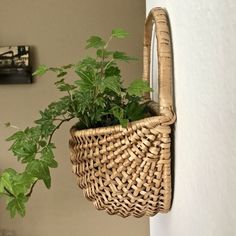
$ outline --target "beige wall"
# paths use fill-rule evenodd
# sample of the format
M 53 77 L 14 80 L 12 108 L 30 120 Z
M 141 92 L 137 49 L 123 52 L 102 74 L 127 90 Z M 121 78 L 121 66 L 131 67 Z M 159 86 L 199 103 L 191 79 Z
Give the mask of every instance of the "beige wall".
M 142 43 L 143 25 L 145 14 L 145 0 L 97 0 L 44 0 L 40 1 L 32 0 L 0 0 L 0 46 L 9 45 L 28 44 L 32 46 L 36 66 L 41 63 L 54 66 L 77 61 L 81 56 L 85 55 L 84 42 L 91 34 L 100 34 L 106 37 L 114 27 L 121 27 L 130 32 L 130 37 L 124 41 L 118 41 L 112 45 L 117 45 L 120 49 L 140 58 L 142 54 Z M 51 191 L 46 190 L 43 184 L 38 184 L 27 206 L 27 215 L 23 218 L 10 219 L 5 209 L 5 203 L 0 199 L 0 229 L 12 230 L 14 236 L 41 236 L 66 235 L 71 236 L 78 235 L 93 236 L 119 235 L 128 236 L 148 236 L 148 218 L 137 219 L 133 218 L 122 219 L 116 216 L 110 216 L 94 209 L 91 203 L 84 199 L 82 192 L 76 185 L 76 179 L 72 174 L 68 151 L 68 141 L 69 135 L 68 130 L 73 122 L 64 126 L 57 134 L 54 140 L 57 146 L 56 155 L 60 167 L 52 172 L 52 187 Z M 10 135 L 12 131 L 5 128 L 3 122 L 10 121 L 20 127 L 31 126 L 33 120 L 37 119 L 39 109 L 43 109 L 48 103 L 56 99 L 58 95 L 53 85 L 55 79 L 52 75 L 37 80 L 33 85 L 0 85 L 0 170 L 10 166 L 17 167 L 16 161 L 7 150 L 9 144 L 4 141 L 6 137 Z M 137 62 L 123 66 L 125 81 L 140 78 L 142 69 L 141 59 Z

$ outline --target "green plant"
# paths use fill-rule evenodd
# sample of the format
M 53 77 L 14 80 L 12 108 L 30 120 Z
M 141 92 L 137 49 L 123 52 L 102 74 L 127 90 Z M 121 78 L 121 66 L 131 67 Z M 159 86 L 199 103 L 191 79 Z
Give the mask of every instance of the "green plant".
M 114 29 L 110 37 L 106 42 L 101 38 L 97 36 L 93 36 L 88 39 L 86 48 L 93 48 L 97 51 L 95 58 L 91 57 L 87 57 L 76 64 L 71 64 L 60 67 L 48 67 L 44 65 L 40 66 L 34 74 L 36 76 L 41 76 L 50 71 L 55 73 L 58 79 L 55 83 L 56 87 L 65 94 L 59 101 L 51 103 L 44 111 L 40 111 L 40 118 L 35 121 L 35 126 L 18 131 L 6 140 L 12 142 L 10 149 L 17 158 L 18 161 L 25 165 L 25 170 L 19 174 L 16 170 L 10 168 L 3 171 L 0 175 L 0 197 L 5 197 L 7 201 L 7 207 L 12 217 L 17 213 L 24 217 L 25 213 L 25 205 L 32 193 L 35 185 L 38 181 L 42 180 L 48 189 L 51 185 L 50 168 L 56 168 L 58 164 L 54 157 L 53 149 L 55 148 L 52 138 L 56 130 L 60 128 L 63 123 L 77 117 L 79 129 L 83 129 L 120 124 L 124 127 L 128 126 L 128 122 L 144 118 L 148 115 L 145 105 L 141 103 L 143 93 L 150 91 L 149 85 L 141 80 L 134 81 L 127 89 L 123 86 L 121 78 L 120 70 L 117 64 L 118 61 L 128 62 L 135 59 L 127 55 L 123 52 L 117 51 L 108 51 L 109 42 L 114 38 L 123 39 L 128 33 L 121 29 Z M 72 84 L 65 82 L 65 78 L 69 70 L 73 70 L 80 78 Z M 9 122 L 6 126 L 11 126 Z

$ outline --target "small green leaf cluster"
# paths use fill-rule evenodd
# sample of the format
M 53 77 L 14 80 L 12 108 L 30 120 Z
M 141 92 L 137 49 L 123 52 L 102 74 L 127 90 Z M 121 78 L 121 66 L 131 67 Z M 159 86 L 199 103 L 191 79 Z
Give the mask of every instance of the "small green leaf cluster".
M 24 217 L 25 213 L 25 205 L 31 195 L 36 182 L 42 180 L 46 187 L 50 189 L 51 183 L 50 168 L 56 168 L 58 164 L 55 160 L 53 150 L 55 147 L 52 138 L 56 130 L 60 128 L 63 123 L 77 117 L 79 128 L 84 129 L 121 124 L 123 127 L 127 127 L 129 122 L 141 119 L 148 115 L 145 105 L 141 104 L 142 100 L 143 94 L 151 91 L 149 85 L 145 82 L 141 80 L 135 80 L 126 89 L 123 85 L 121 74 L 118 64 L 120 61 L 127 62 L 135 59 L 124 52 L 107 50 L 112 39 L 124 39 L 128 34 L 122 29 L 114 29 L 107 41 L 98 36 L 93 36 L 88 39 L 86 49 L 93 48 L 96 52 L 96 56 L 92 57 L 88 56 L 77 63 L 59 67 L 48 67 L 44 65 L 40 66 L 34 74 L 36 76 L 41 76 L 50 71 L 56 74 L 57 81 L 55 83 L 56 88 L 65 94 L 59 100 L 50 104 L 44 111 L 40 111 L 40 115 L 39 119 L 35 121 L 35 126 L 18 131 L 6 140 L 13 142 L 10 149 L 19 162 L 26 166 L 23 172 L 19 173 L 12 169 L 6 169 L 0 175 L 0 197 L 3 196 L 7 199 L 7 207 L 12 217 L 17 213 Z M 75 80 L 73 84 L 66 82 L 66 77 L 71 69 L 78 75 L 78 80 Z M 9 122 L 6 126 L 11 126 Z

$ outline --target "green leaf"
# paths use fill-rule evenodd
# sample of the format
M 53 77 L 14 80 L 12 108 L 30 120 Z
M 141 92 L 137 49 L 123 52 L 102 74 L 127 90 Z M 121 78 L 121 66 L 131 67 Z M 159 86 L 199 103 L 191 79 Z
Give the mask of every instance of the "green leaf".
M 45 165 L 49 167 L 54 168 L 58 167 L 58 163 L 54 160 L 54 155 L 52 150 L 53 146 L 51 145 L 47 145 L 49 146 L 44 147 L 41 152 L 42 156 L 41 155 L 41 159 L 45 164 Z
M 13 144 L 10 149 L 11 149 L 14 154 L 18 159 L 19 160 L 23 163 L 29 162 L 30 161 L 34 159 L 37 152 L 37 148 L 36 143 L 34 145 L 33 141 L 31 144 L 27 142 L 24 143 L 21 141 Z
M 121 91 L 121 87 L 119 79 L 119 77 L 113 76 L 109 77 L 105 77 L 102 81 L 101 86 L 102 91 L 103 91 L 107 88 L 111 90 L 117 94 L 119 94 Z
M 4 192 L 4 185 L 1 179 L 1 176 L 0 178 L 0 197 L 4 194 L 5 190 Z
M 130 102 L 130 104 L 129 102 L 125 108 L 125 112 L 127 116 L 127 118 L 131 121 L 139 120 L 144 118 L 146 116 L 147 112 L 147 110 L 145 106 L 140 104 L 137 102 Z
M 0 193 L 10 194 L 11 198 L 13 196 L 17 196 L 20 194 L 25 194 L 30 187 L 34 179 L 26 173 L 24 172 L 20 174 L 15 171 L 16 170 L 10 169 L 6 169 L 3 173 L 0 179 Z
M 12 185 L 13 191 L 15 196 L 18 196 L 20 194 L 26 194 L 28 190 L 31 186 L 35 180 L 35 178 L 34 178 L 27 173 L 25 172 L 24 172 L 20 174 L 17 173 L 13 178 L 13 187 Z
M 28 198 L 22 194 L 18 195 L 17 197 L 13 198 L 9 198 L 9 201 L 7 205 L 7 208 L 10 212 L 11 217 L 14 217 L 16 214 L 17 213 L 21 215 L 23 217 L 25 214 L 25 203 L 27 202 Z
M 4 192 L 4 185 L 2 179 L 2 173 L 0 176 L 0 193 L 3 192 Z
M 120 123 L 123 128 L 126 128 L 129 122 L 129 120 L 127 119 L 122 119 L 121 118 Z
M 76 86 L 72 85 L 69 84 L 64 82 L 64 79 L 60 79 L 62 80 L 55 82 L 55 84 L 60 91 L 70 91 L 76 88 Z
M 48 70 L 48 67 L 46 65 L 43 65 L 39 66 L 39 68 L 31 75 L 36 76 L 41 76 L 45 74 Z
M 105 71 L 105 77 L 115 76 L 120 77 L 120 69 L 119 68 L 115 66 L 110 66 L 112 67 L 108 67 Z
M 24 133 L 23 131 L 19 131 L 15 133 L 6 139 L 6 141 L 11 141 L 17 139 L 19 139 L 23 137 Z
M 98 63 L 97 62 L 94 58 L 91 57 L 87 57 L 85 58 L 78 63 L 75 67 L 75 71 L 89 68 L 91 69 L 92 68 L 96 68 L 98 67 Z
M 55 159 L 45 158 L 41 161 L 45 162 L 45 164 L 49 167 L 53 168 L 57 168 L 58 166 L 58 165 L 57 161 L 53 160 Z
M 129 121 L 124 117 L 124 109 L 118 106 L 114 106 L 111 110 L 111 111 L 115 118 L 117 118 L 122 126 L 122 127 L 126 128 L 128 124 Z
M 63 77 L 68 74 L 67 73 L 66 71 L 65 71 L 60 71 L 57 75 L 58 79 L 59 77 Z
M 14 169 L 10 168 L 7 169 L 6 168 L 2 174 L 2 176 L 6 174 L 8 174 L 12 176 L 16 174 L 17 173 Z
M 75 66 L 73 65 L 75 64 L 70 64 L 62 66 L 63 69 L 69 69 Z
M 137 80 L 133 81 L 127 89 L 128 94 L 132 96 L 142 96 L 145 92 L 149 92 L 152 91 L 152 90 L 147 82 L 142 80 Z
M 131 60 L 138 60 L 136 58 L 128 56 L 125 52 L 123 52 L 115 51 L 113 54 L 113 58 L 117 60 L 121 60 L 127 62 Z
M 106 43 L 102 40 L 103 39 L 97 36 L 92 36 L 87 40 L 87 44 L 86 48 L 92 48 L 90 47 L 95 48 L 99 48 L 104 47 Z
M 15 155 L 22 159 L 29 160 L 33 159 L 35 156 L 37 151 L 37 147 L 36 144 L 32 143 L 31 144 L 29 143 L 23 143 L 25 144 L 20 147 L 16 146 L 18 147 L 13 150 L 13 151 Z
M 98 49 L 97 52 L 96 51 L 98 57 L 103 58 L 107 58 L 114 53 L 112 51 L 108 51 L 104 49 Z
M 43 117 L 40 119 L 35 121 L 36 124 L 40 125 L 41 131 L 41 138 L 46 138 L 44 139 L 48 138 L 51 133 L 52 133 L 56 126 L 53 123 L 53 117 L 49 118 Z
M 66 72 L 64 67 L 51 67 L 46 70 L 51 71 L 57 73 L 57 76 L 58 78 L 63 77 L 67 74 L 67 70 Z
M 79 78 L 86 80 L 84 81 L 89 81 L 91 84 L 92 78 L 93 80 L 93 75 L 88 71 L 86 71 L 78 69 L 79 70 L 74 71 L 81 77 Z
M 128 34 L 126 31 L 120 28 L 116 29 L 113 29 L 112 31 L 112 35 L 113 37 L 122 39 L 126 37 Z
M 57 67 L 51 67 L 47 69 L 49 70 L 47 71 L 51 71 L 58 74 L 62 71 L 63 71 L 61 68 Z
M 75 81 L 76 85 L 78 85 L 80 90 L 81 91 L 85 92 L 89 92 L 93 91 L 94 87 L 95 87 L 94 82 L 94 78 L 93 78 L 91 73 L 87 71 L 80 70 L 76 70 L 76 72 L 81 78 L 81 80 L 79 80 Z
M 10 168 L 8 169 L 7 169 L 2 173 L 1 180 L 1 185 L 5 186 L 2 188 L 6 189 L 5 188 L 12 194 L 14 194 L 13 187 L 13 176 L 17 175 L 16 174 L 16 171 Z
M 48 166 L 43 161 L 39 160 L 35 159 L 37 160 L 34 160 L 29 163 L 28 164 L 26 168 L 27 173 L 31 175 L 33 177 L 35 177 L 39 179 L 43 180 L 47 188 L 50 188 L 51 184 L 51 180 L 50 173 Z
M 38 143 L 41 147 L 45 147 L 47 144 L 48 143 L 44 140 L 40 140 Z
M 17 132 L 7 139 L 9 141 L 13 141 L 13 143 L 10 148 L 10 149 L 17 158 L 23 163 L 30 161 L 35 158 L 35 156 L 37 152 L 37 143 L 39 140 L 40 135 L 40 131 L 39 127 L 34 127 L 30 128 L 27 128 L 23 131 L 19 131 Z

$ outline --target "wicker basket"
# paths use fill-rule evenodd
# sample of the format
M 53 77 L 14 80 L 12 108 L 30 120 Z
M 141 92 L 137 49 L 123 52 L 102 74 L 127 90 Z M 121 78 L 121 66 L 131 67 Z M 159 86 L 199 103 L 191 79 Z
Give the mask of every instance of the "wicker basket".
M 74 127 L 71 128 L 72 139 L 70 141 L 71 159 L 73 166 L 73 172 L 77 175 L 79 187 L 83 189 L 84 195 L 91 201 L 97 209 L 106 211 L 110 214 L 117 214 L 123 217 L 131 215 L 138 217 L 145 215 L 152 216 L 159 212 L 165 213 L 170 209 L 171 203 L 171 166 L 170 147 L 171 141 L 170 137 L 171 131 L 170 125 L 174 123 L 175 119 L 172 102 L 172 53 L 169 24 L 166 11 L 160 8 L 153 8 L 145 21 L 144 54 L 144 74 L 143 79 L 149 81 L 150 67 L 150 52 L 153 24 L 155 23 L 157 42 L 159 73 L 159 106 L 155 106 L 155 102 L 150 102 L 149 108 L 155 112 L 155 116 L 130 123 L 127 128 L 123 128 L 119 125 L 115 126 L 83 130 L 78 130 Z

